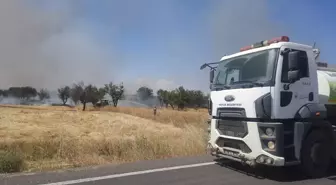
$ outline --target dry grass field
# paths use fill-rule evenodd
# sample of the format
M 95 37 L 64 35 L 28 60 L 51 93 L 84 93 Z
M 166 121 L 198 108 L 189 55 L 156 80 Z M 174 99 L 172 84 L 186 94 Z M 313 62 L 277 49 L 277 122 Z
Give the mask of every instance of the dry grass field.
M 25 162 L 22 168 L 19 164 L 17 168 L 26 171 L 36 171 L 94 165 L 113 163 L 130 162 L 138 160 L 146 160 L 178 156 L 199 155 L 205 153 L 206 143 L 206 123 L 207 115 L 206 110 L 198 110 L 178 111 L 163 109 L 158 109 L 156 117 L 153 114 L 153 110 L 144 108 L 122 108 L 106 107 L 99 110 L 89 107 L 87 111 L 83 112 L 80 107 L 73 108 L 65 107 L 29 106 L 0 106 L 0 155 L 7 153 L 7 157 L 13 154 L 19 159 L 9 159 L 13 161 L 21 159 Z M 5 157 L 0 157 L 0 165 L 11 166 L 10 162 L 3 162 Z

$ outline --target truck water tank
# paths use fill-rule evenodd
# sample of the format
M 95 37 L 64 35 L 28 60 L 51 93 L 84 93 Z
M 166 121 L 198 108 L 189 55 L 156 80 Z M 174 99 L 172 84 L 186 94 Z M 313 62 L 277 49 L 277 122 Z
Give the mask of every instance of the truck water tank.
M 336 104 L 336 72 L 330 71 L 323 71 L 319 70 L 317 71 L 318 85 L 319 99 L 320 103 L 325 104 Z

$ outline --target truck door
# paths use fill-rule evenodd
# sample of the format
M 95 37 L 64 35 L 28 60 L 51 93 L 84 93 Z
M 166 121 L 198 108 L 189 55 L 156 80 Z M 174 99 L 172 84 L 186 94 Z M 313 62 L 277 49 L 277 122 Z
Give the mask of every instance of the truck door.
M 312 78 L 309 76 L 311 75 L 309 67 L 309 58 L 306 51 L 295 48 L 289 48 L 283 47 L 280 51 L 288 50 L 289 49 L 292 51 L 299 51 L 300 57 L 299 66 L 301 70 L 300 79 L 292 84 L 289 83 L 287 74 L 288 70 L 288 53 L 283 55 L 279 55 L 278 66 L 276 72 L 275 86 L 273 90 L 274 99 L 273 100 L 274 104 L 273 108 L 273 112 L 274 118 L 283 119 L 289 118 L 293 118 L 299 109 L 304 105 L 311 102 L 316 101 L 317 97 L 316 97 L 315 91 L 312 84 Z

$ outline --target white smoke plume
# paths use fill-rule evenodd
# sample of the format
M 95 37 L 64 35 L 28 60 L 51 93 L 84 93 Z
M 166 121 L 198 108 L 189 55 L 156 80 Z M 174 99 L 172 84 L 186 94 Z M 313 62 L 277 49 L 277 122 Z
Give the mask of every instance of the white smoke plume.
M 245 0 L 237 0 L 233 1 L 218 1 L 217 6 L 214 6 L 212 10 L 213 13 L 209 15 L 208 21 L 211 35 L 209 38 L 211 38 L 213 49 L 213 54 L 219 58 L 227 54 L 231 54 L 239 51 L 240 48 L 249 45 L 253 44 L 259 41 L 281 36 L 288 35 L 288 30 L 279 22 L 275 22 L 270 17 L 272 9 L 270 9 L 270 2 L 266 0 L 259 0 L 255 1 Z
M 75 82 L 83 81 L 87 84 L 92 83 L 99 85 L 112 81 L 116 83 L 124 81 L 127 91 L 134 93 L 140 85 L 149 85 L 152 89 L 166 88 L 170 89 L 182 85 L 188 88 L 208 90 L 208 73 L 198 69 L 203 62 L 210 62 L 219 60 L 223 55 L 239 51 L 240 47 L 265 39 L 286 34 L 284 26 L 270 21 L 269 14 L 268 1 L 264 0 L 250 1 L 252 0 L 213 1 L 206 7 L 209 11 L 196 20 L 191 16 L 183 20 L 197 22 L 199 29 L 194 30 L 186 28 L 183 34 L 178 34 L 174 27 L 175 22 L 183 15 L 185 5 L 179 1 L 155 1 L 145 0 L 137 2 L 127 1 L 130 3 L 117 2 L 121 6 L 117 6 L 111 1 L 97 1 L 97 3 L 107 3 L 103 11 L 109 11 L 110 22 L 106 23 L 110 25 L 112 31 L 121 27 L 130 29 L 141 28 L 140 22 L 142 18 L 146 18 L 144 29 L 155 36 L 159 35 L 168 37 L 162 40 L 162 46 L 170 45 L 162 51 L 163 56 L 170 52 L 177 61 L 169 61 L 177 65 L 185 61 L 185 66 L 181 68 L 177 66 L 174 74 L 158 79 L 139 76 L 139 79 L 123 79 L 123 64 L 129 64 L 135 61 L 146 61 L 146 59 L 133 58 L 127 61 L 119 59 L 117 46 L 107 47 L 97 40 L 91 29 L 80 16 L 81 10 L 80 1 L 57 1 L 57 11 L 45 11 L 32 5 L 23 0 L 1 0 L 0 7 L 0 88 L 28 85 L 38 88 L 45 87 L 53 90 L 63 85 L 69 85 Z M 165 66 L 159 65 L 156 70 L 165 70 Z M 112 68 L 105 67 L 108 62 Z M 137 67 L 134 65 L 127 65 L 131 67 Z M 176 34 L 168 34 L 172 31 Z
M 88 83 L 104 83 L 110 71 L 104 65 L 112 59 L 104 48 L 94 39 L 90 33 L 90 29 L 79 21 L 75 22 L 75 10 L 70 2 L 62 1 L 64 6 L 56 11 L 42 11 L 42 9 L 29 5 L 28 1 L 18 0 L 1 0 L 0 6 L 0 88 L 7 88 L 10 86 L 32 86 L 38 88 L 48 88 L 55 89 L 60 86 L 67 85 L 82 80 Z

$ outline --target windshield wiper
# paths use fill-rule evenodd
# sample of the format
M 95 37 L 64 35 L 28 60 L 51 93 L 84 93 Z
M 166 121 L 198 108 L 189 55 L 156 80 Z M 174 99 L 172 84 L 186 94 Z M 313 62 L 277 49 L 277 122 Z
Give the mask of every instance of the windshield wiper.
M 231 87 L 227 85 L 223 84 L 213 84 L 213 87 L 216 89 L 230 89 Z
M 245 83 L 254 85 L 255 86 L 263 87 L 264 85 L 264 83 L 263 82 L 251 81 L 246 80 L 244 81 L 238 81 L 231 83 L 234 84 L 245 84 Z

